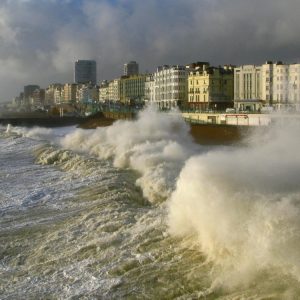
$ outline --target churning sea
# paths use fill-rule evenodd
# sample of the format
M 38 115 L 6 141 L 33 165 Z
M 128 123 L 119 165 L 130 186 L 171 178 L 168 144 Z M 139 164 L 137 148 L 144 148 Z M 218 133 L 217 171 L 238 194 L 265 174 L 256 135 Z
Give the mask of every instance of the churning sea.
M 296 121 L 277 125 L 263 135 L 251 136 L 244 145 L 221 146 L 206 146 L 194 143 L 187 126 L 177 113 L 159 113 L 150 108 L 140 114 L 136 121 L 118 121 L 109 127 L 86 130 L 70 127 L 51 129 L 42 128 L 0 127 L 0 299 L 300 299 L 300 150 L 299 125 Z

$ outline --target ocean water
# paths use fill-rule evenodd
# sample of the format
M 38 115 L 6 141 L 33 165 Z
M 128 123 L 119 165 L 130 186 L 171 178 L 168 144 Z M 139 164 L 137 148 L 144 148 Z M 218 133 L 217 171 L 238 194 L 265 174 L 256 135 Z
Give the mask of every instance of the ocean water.
M 109 127 L 92 130 L 82 130 L 71 127 L 57 129 L 0 127 L 0 299 L 300 299 L 300 142 L 298 134 L 300 126 L 297 122 L 279 123 L 263 135 L 250 137 L 243 145 L 210 147 L 194 143 L 188 132 L 188 127 L 177 113 L 158 113 L 151 108 L 141 113 L 137 121 L 119 121 Z

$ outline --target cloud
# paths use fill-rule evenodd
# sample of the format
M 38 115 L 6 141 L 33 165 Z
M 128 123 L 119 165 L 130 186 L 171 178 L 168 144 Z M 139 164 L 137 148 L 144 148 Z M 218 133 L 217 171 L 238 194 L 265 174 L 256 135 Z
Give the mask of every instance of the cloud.
M 0 4 L 0 66 L 0 100 L 8 100 L 19 93 L 25 84 L 36 83 L 45 87 L 52 82 L 73 82 L 73 64 L 76 59 L 97 59 L 99 79 L 109 79 L 119 76 L 122 72 L 122 65 L 129 60 L 139 61 L 141 71 L 154 71 L 159 64 L 183 64 L 200 60 L 209 61 L 213 64 L 233 64 L 262 63 L 266 60 L 281 60 L 289 62 L 299 61 L 300 43 L 298 36 L 300 4 L 298 0 L 251 0 L 154 0 L 149 1 L 131 0 L 2 0 Z

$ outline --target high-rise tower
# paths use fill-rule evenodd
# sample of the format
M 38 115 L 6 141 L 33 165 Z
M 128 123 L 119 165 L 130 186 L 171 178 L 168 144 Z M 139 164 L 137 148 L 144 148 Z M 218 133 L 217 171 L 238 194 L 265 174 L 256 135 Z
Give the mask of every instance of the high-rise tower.
M 139 73 L 139 66 L 137 62 L 135 61 L 130 61 L 129 63 L 125 63 L 124 66 L 124 75 L 127 76 L 138 75 Z
M 96 61 L 92 60 L 77 60 L 75 63 L 74 77 L 75 83 L 80 84 L 89 83 L 93 83 L 91 84 L 96 85 L 97 79 L 96 65 Z

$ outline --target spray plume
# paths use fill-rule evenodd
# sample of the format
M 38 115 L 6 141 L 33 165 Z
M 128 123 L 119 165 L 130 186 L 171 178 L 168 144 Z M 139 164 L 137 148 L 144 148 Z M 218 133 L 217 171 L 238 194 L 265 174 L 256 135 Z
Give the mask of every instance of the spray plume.
M 136 183 L 142 188 L 144 196 L 151 202 L 159 202 L 168 198 L 173 190 L 178 175 L 185 161 L 197 148 L 200 152 L 200 147 L 195 145 L 189 133 L 189 127 L 183 120 L 178 112 L 174 111 L 170 113 L 158 113 L 154 107 L 149 107 L 140 113 L 139 118 L 135 121 L 118 121 L 108 128 L 98 128 L 91 131 L 81 130 L 77 130 L 73 133 L 66 136 L 62 141 L 62 145 L 67 148 L 87 153 L 102 159 L 113 159 L 114 166 L 122 168 L 131 168 L 137 171 L 141 175 Z
M 266 135 L 252 138 L 251 144 L 246 148 L 231 148 L 226 150 L 212 151 L 206 154 L 192 157 L 188 160 L 179 177 L 176 188 L 169 201 L 169 227 L 172 234 L 183 237 L 190 236 L 196 240 L 201 250 L 209 260 L 213 262 L 216 267 L 216 284 L 224 284 L 230 287 L 237 285 L 250 283 L 258 273 L 268 270 L 292 275 L 295 279 L 300 280 L 300 184 L 300 158 L 299 154 L 300 142 L 297 136 L 300 129 L 300 122 L 292 121 L 288 123 L 280 123 L 274 126 Z

